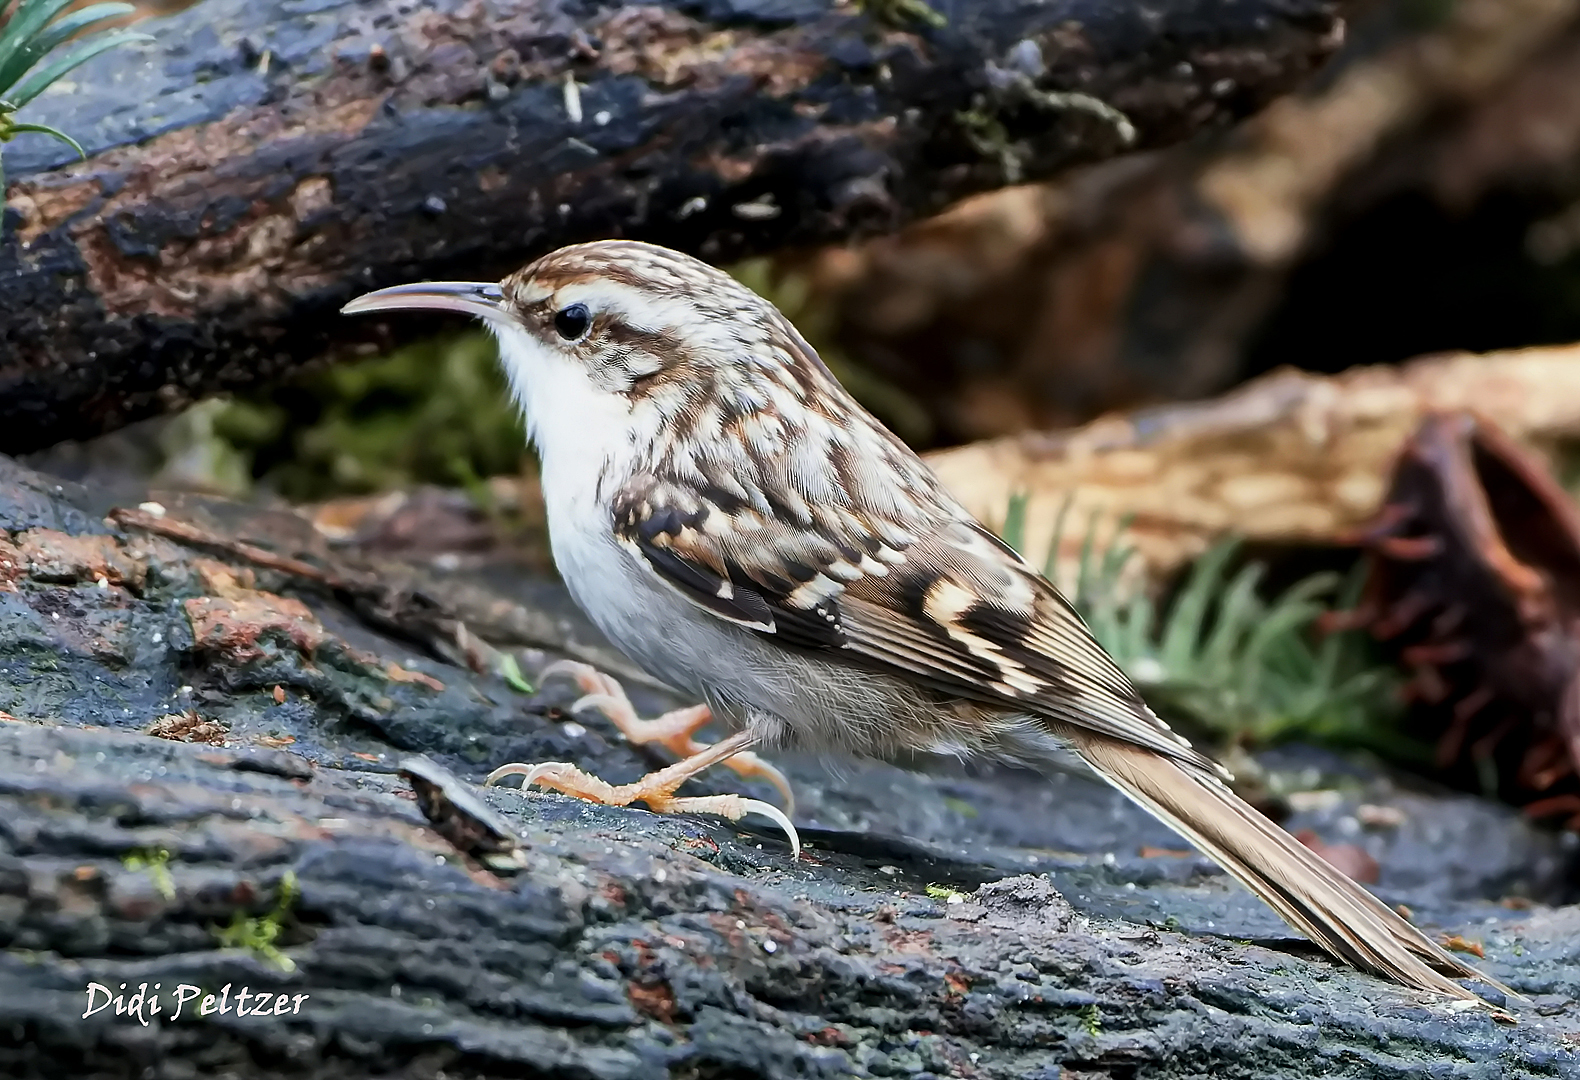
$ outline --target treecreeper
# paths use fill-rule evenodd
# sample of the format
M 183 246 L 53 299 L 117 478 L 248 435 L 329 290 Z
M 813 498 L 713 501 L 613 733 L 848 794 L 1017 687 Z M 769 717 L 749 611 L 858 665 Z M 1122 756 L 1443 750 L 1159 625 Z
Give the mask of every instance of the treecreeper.
M 479 317 L 498 340 L 501 361 L 538 453 L 553 559 L 573 598 L 608 638 L 647 672 L 706 703 L 652 720 L 639 720 L 615 681 L 584 665 L 564 666 L 632 740 L 665 744 L 682 760 L 630 784 L 614 786 L 567 763 L 509 764 L 492 772 L 616 806 L 642 801 L 655 811 L 769 815 L 799 844 L 789 816 L 771 804 L 734 795 L 678 797 L 680 784 L 716 762 L 770 779 L 789 798 L 789 785 L 753 748 L 892 758 L 915 750 L 1002 761 L 1047 772 L 1074 757 L 1199 848 L 1296 928 L 1341 961 L 1420 991 L 1480 1002 L 1453 978 L 1471 978 L 1517 996 L 1453 955 L 1233 793 L 1228 773 L 1157 717 L 1058 590 L 952 498 L 925 464 L 849 395 L 787 319 L 768 302 L 723 272 L 685 254 L 634 241 L 603 241 L 564 247 L 495 283 L 429 282 L 378 290 L 347 304 L 346 314 L 430 308 Z M 732 733 L 710 746 L 692 736 L 715 718 Z

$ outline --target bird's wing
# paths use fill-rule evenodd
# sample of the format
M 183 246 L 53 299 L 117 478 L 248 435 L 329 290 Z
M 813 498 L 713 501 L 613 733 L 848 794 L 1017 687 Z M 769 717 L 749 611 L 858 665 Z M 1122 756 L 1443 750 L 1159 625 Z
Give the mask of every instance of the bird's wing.
M 818 651 L 911 678 L 946 695 L 1019 710 L 1108 735 L 1211 772 L 1221 771 L 1152 713 L 1067 600 L 1013 550 L 944 497 L 933 515 L 874 515 L 837 505 L 817 505 L 798 520 L 780 511 L 763 514 L 737 504 L 722 508 L 690 487 L 645 476 L 633 481 L 615 501 L 615 533 L 657 576 L 705 611 L 796 648 Z

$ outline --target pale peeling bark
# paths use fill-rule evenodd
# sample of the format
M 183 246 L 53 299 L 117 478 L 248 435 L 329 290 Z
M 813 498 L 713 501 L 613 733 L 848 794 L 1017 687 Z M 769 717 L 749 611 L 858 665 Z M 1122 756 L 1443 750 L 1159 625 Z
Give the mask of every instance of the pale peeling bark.
M 1154 581 L 1167 578 L 1227 533 L 1278 545 L 1337 544 L 1379 511 L 1396 454 L 1430 410 L 1473 409 L 1515 438 L 1541 447 L 1580 437 L 1580 345 L 1492 354 L 1427 357 L 1402 366 L 1357 368 L 1333 377 L 1288 370 L 1272 373 L 1218 399 L 1114 415 L 1070 431 L 1025 434 L 938 452 L 927 458 L 949 488 L 975 515 L 1001 522 L 1013 495 L 1027 494 L 1025 548 L 1039 562 L 1049 550 L 1062 509 L 1069 504 L 1058 561 L 1059 583 L 1071 588 L 1090 522 L 1100 545 L 1112 536 L 1121 516 L 1135 515 L 1125 538 L 1138 550 L 1135 569 Z

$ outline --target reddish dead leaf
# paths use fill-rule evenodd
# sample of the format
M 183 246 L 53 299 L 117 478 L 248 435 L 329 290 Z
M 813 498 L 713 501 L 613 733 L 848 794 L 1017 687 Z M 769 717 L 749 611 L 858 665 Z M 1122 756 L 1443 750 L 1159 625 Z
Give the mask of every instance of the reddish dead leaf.
M 294 736 L 288 735 L 282 736 L 259 736 L 256 741 L 260 744 L 270 747 L 277 748 L 293 744 L 296 740 Z
M 1370 884 L 1379 881 L 1380 868 L 1376 860 L 1360 847 L 1347 844 L 1327 844 L 1314 831 L 1307 829 L 1296 833 L 1296 839 L 1353 880 L 1362 883 Z
M 1473 955 L 1479 958 L 1485 958 L 1484 948 L 1480 942 L 1457 935 L 1445 935 L 1440 939 L 1440 943 L 1444 948 Z
M 384 670 L 387 677 L 393 681 L 410 684 L 420 684 L 426 686 L 435 691 L 442 692 L 446 686 L 439 680 L 426 674 L 405 669 L 391 661 Z
M 1580 827 L 1580 546 L 1580 511 L 1545 459 L 1472 411 L 1428 413 L 1398 455 L 1384 509 L 1359 539 L 1368 552 L 1369 575 L 1356 619 L 1415 669 L 1411 683 L 1421 716 L 1436 728 L 1437 763 L 1456 783 L 1479 784 L 1489 769 L 1497 775 L 1502 793 L 1525 803 L 1531 816 L 1569 815 L 1571 827 Z
M 281 705 L 285 703 L 286 699 L 286 693 L 283 688 L 278 684 L 273 687 L 272 695 L 274 700 L 277 705 Z
M 376 755 L 360 752 L 351 752 L 351 756 L 370 762 L 376 762 L 380 759 Z
M 34 529 L 16 535 L 16 548 L 20 562 L 35 579 L 62 582 L 99 581 L 140 588 L 146 576 L 147 568 L 143 563 L 126 555 L 114 537 L 103 535 L 73 536 L 50 529 Z
M 676 1003 L 673 992 L 667 983 L 661 981 L 654 983 L 640 983 L 634 982 L 628 985 L 628 996 L 635 1009 L 663 1023 L 668 1024 L 673 1022 Z
M 261 657 L 264 653 L 258 642 L 265 635 L 283 636 L 305 655 L 311 655 L 329 635 L 306 605 L 297 600 L 263 592 L 254 592 L 232 598 L 201 597 L 185 600 L 184 607 L 199 649 L 221 653 L 238 663 Z

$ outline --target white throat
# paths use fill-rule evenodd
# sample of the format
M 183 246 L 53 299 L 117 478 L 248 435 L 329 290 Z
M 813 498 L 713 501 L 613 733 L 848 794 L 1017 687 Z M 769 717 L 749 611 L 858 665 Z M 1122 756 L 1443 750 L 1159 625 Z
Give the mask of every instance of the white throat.
M 541 465 L 542 484 L 551 532 L 567 527 L 594 508 L 601 480 L 608 476 L 619 482 L 630 453 L 630 404 L 624 396 L 595 387 L 573 361 L 547 348 L 525 332 L 507 325 L 494 325 L 502 364 L 525 421 L 528 437 L 537 449 Z

